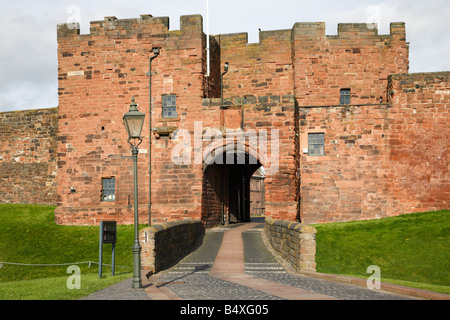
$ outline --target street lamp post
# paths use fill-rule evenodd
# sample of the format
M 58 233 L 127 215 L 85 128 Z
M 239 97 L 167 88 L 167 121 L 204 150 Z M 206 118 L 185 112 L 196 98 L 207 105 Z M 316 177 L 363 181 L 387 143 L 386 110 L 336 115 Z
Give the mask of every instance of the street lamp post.
M 134 227 L 135 235 L 134 244 L 132 248 L 133 256 L 133 271 L 132 288 L 142 288 L 141 271 L 141 261 L 140 257 L 141 249 L 139 242 L 138 203 L 138 192 L 137 169 L 138 146 L 142 143 L 141 133 L 145 118 L 145 114 L 138 111 L 134 96 L 128 113 L 124 114 L 123 119 L 128 135 L 128 141 L 131 146 L 134 170 Z

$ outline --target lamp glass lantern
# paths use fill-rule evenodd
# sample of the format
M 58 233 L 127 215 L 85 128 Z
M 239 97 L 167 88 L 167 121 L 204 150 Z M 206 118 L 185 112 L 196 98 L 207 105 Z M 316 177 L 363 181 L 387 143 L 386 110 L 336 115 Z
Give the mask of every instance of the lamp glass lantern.
M 128 134 L 129 138 L 129 140 L 134 139 L 141 139 L 141 134 L 144 122 L 145 116 L 145 114 L 138 111 L 137 106 L 138 105 L 134 102 L 134 98 L 133 97 L 131 105 L 130 103 L 130 108 L 128 113 L 124 114 L 123 118 L 124 124 Z

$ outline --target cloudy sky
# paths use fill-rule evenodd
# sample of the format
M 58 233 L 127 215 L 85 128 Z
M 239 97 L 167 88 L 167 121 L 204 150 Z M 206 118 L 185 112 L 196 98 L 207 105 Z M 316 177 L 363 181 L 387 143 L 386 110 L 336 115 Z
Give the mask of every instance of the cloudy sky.
M 80 22 L 82 35 L 89 33 L 90 21 L 101 20 L 106 16 L 115 16 L 120 19 L 137 18 L 142 14 L 170 17 L 170 30 L 179 30 L 179 16 L 190 14 L 201 14 L 204 19 L 204 29 L 206 33 L 206 0 L 59 0 L 17 0 L 3 2 L 0 14 L 0 112 L 18 110 L 56 107 L 58 103 L 57 86 L 57 49 L 56 28 L 57 24 L 76 21 Z M 325 22 L 327 35 L 337 34 L 337 24 L 341 22 L 362 22 L 377 23 L 379 27 L 379 34 L 389 34 L 389 22 L 406 22 L 407 40 L 410 44 L 410 72 L 423 72 L 450 71 L 450 0 L 356 0 L 220 0 L 209 0 L 210 32 L 214 34 L 242 32 L 248 32 L 250 42 L 258 42 L 258 28 L 264 30 L 291 29 L 295 22 Z

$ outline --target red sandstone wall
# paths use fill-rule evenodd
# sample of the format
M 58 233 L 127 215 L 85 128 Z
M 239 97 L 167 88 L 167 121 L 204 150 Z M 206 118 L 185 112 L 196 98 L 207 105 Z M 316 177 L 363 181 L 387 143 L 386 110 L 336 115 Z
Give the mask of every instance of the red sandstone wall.
M 390 74 L 408 72 L 409 64 L 409 47 L 407 43 L 404 23 L 392 23 L 390 35 L 379 35 L 376 25 L 360 24 L 338 24 L 338 36 L 325 36 L 325 23 L 296 23 L 290 30 L 261 31 L 259 43 L 248 43 L 247 34 L 242 33 L 218 35 L 214 36 L 221 47 L 221 71 L 225 62 L 230 64 L 229 72 L 224 76 L 224 98 L 255 96 L 288 95 L 295 94 L 298 105 L 338 105 L 341 88 L 350 88 L 352 104 L 378 103 L 381 96 L 386 103 L 386 91 L 387 79 Z
M 230 99 L 230 107 L 220 110 L 214 105 L 218 102 L 215 98 L 211 101 L 204 99 L 204 109 L 212 110 L 216 109 L 221 115 L 220 127 L 223 133 L 224 143 L 227 136 L 225 133 L 228 129 L 238 139 L 242 134 L 246 135 L 245 146 L 244 150 L 258 162 L 254 164 L 247 162 L 246 179 L 249 180 L 254 171 L 262 164 L 265 168 L 267 175 L 265 181 L 265 201 L 266 215 L 275 219 L 296 220 L 298 213 L 296 168 L 296 152 L 297 148 L 295 130 L 296 124 L 294 120 L 295 108 L 295 101 L 294 96 L 261 96 L 245 101 L 241 98 Z M 208 168 L 209 172 L 205 176 L 203 210 L 210 220 L 220 221 L 221 208 L 220 185 L 215 188 L 213 184 L 218 181 L 220 167 Z M 227 203 L 225 198 L 225 212 L 234 204 Z M 260 147 L 259 142 L 265 138 L 265 149 Z M 252 149 L 251 137 L 255 137 L 257 142 Z M 233 169 L 225 165 L 225 173 Z M 247 197 L 251 196 L 248 189 Z M 214 126 L 218 127 L 219 120 Z M 218 148 L 224 144 L 217 144 Z M 207 107 L 209 101 L 211 106 Z M 206 148 L 207 143 L 203 143 Z M 217 179 L 212 179 L 213 175 Z
M 293 95 L 293 67 L 291 53 L 291 29 L 288 30 L 264 31 L 260 32 L 260 39 L 259 43 L 248 43 L 247 34 L 245 33 L 219 35 L 215 37 L 221 47 L 221 68 L 222 72 L 225 61 L 229 63 L 229 71 L 224 77 L 224 98 L 243 97 L 248 96 L 270 96 Z
M 378 105 L 342 107 L 334 106 L 312 107 L 300 107 L 300 140 L 301 216 L 302 222 L 309 223 L 345 221 L 373 218 L 386 216 L 390 204 L 388 200 L 389 191 L 384 178 L 389 170 L 388 147 L 386 132 L 389 127 L 389 105 Z M 308 148 L 308 133 L 321 132 L 325 133 L 325 156 L 310 156 L 302 151 Z
M 290 47 L 285 50 L 285 68 L 266 60 L 258 62 L 258 71 L 250 64 L 252 76 L 246 78 L 255 84 L 253 77 L 265 68 L 274 76 L 270 95 L 237 99 L 233 104 L 237 107 L 219 111 L 220 100 L 202 103 L 204 95 L 217 95 L 217 81 L 220 59 L 217 50 L 212 52 L 212 71 L 209 83 L 205 80 L 205 39 L 202 29 L 200 16 L 181 17 L 181 31 L 168 31 L 168 19 L 144 16 L 139 19 L 118 20 L 113 17 L 91 23 L 91 34 L 82 36 L 77 29 L 71 30 L 65 25 L 60 26 L 58 32 L 60 115 L 60 129 L 58 151 L 58 207 L 56 211 L 56 222 L 67 224 L 96 224 L 101 219 L 113 219 L 123 223 L 132 223 L 132 161 L 121 157 L 130 153 L 121 119 L 134 96 L 142 111 L 148 113 L 148 79 L 145 74 L 148 69 L 148 57 L 153 46 L 161 47 L 161 55 L 153 61 L 152 81 L 153 113 L 152 164 L 152 222 L 204 217 L 204 220 L 218 221 L 218 201 L 203 177 L 202 165 L 198 163 L 180 165 L 173 163 L 171 156 L 173 149 L 184 142 L 180 136 L 160 136 L 165 131 L 187 129 L 193 139 L 203 138 L 194 136 L 195 122 L 200 122 L 203 130 L 208 128 L 235 129 L 245 122 L 244 129 L 280 129 L 280 166 L 276 175 L 268 179 L 267 207 L 276 218 L 295 219 L 297 214 L 295 182 L 292 178 L 295 174 L 294 98 L 285 92 L 292 93 L 292 69 L 289 65 Z M 143 130 L 144 141 L 139 158 L 139 196 L 141 221 L 147 222 L 148 188 L 148 125 Z M 177 93 L 177 109 L 179 118 L 167 120 L 161 118 L 161 94 Z M 256 55 L 262 56 L 279 41 L 290 42 L 290 31 L 266 33 Z M 101 178 L 116 177 L 116 199 L 114 203 L 100 202 Z M 253 94 L 260 93 L 255 88 L 267 89 L 265 84 L 242 89 Z M 189 150 L 194 154 L 199 145 L 205 147 L 207 142 L 194 145 Z M 239 106 L 244 104 L 253 106 L 243 113 Z
M 421 112 L 421 103 L 437 103 L 436 94 L 418 90 L 430 90 L 434 80 L 422 80 L 413 97 L 405 102 L 400 99 L 414 88 L 402 88 L 408 80 L 392 78 L 391 85 L 395 92 L 390 104 L 378 104 L 380 95 L 386 103 L 388 78 L 389 74 L 408 71 L 408 47 L 403 24 L 391 24 L 391 35 L 379 35 L 365 24 L 340 24 L 338 36 L 325 36 L 323 23 L 297 23 L 292 30 L 261 32 L 260 43 L 248 45 L 245 34 L 215 36 L 212 40 L 212 72 L 209 81 L 205 78 L 206 66 L 205 40 L 200 16 L 181 16 L 181 31 L 168 31 L 168 19 L 143 16 L 139 19 L 118 20 L 112 17 L 92 23 L 90 35 L 79 35 L 79 30 L 62 25 L 58 29 L 59 80 L 58 195 L 57 222 L 67 224 L 97 224 L 99 220 L 113 219 L 123 223 L 133 223 L 133 173 L 131 160 L 122 158 L 130 153 L 122 118 L 134 96 L 141 109 L 147 116 L 139 158 L 139 188 L 140 222 L 148 222 L 149 137 L 148 58 L 153 47 L 161 47 L 161 53 L 152 65 L 152 221 L 159 222 L 188 218 L 201 219 L 211 227 L 220 221 L 221 201 L 218 191 L 218 173 L 203 175 L 203 164 L 194 161 L 194 153 L 208 144 L 196 130 L 196 123 L 201 122 L 201 131 L 211 128 L 219 129 L 268 130 L 279 129 L 279 164 L 276 173 L 266 178 L 266 214 L 276 219 L 295 220 L 300 217 L 306 223 L 365 219 L 396 214 L 403 210 L 412 211 L 413 207 L 432 208 L 445 205 L 448 175 L 443 171 L 448 159 L 442 154 L 437 155 L 445 161 L 438 165 L 434 157 L 439 151 L 433 149 L 432 155 L 422 154 L 432 166 L 427 164 L 419 179 L 401 180 L 407 171 L 418 166 L 417 147 L 404 147 L 414 142 L 403 143 L 414 136 L 415 117 L 402 124 L 403 114 L 411 111 L 409 102 L 417 103 L 416 111 L 425 118 L 417 120 L 425 131 L 431 112 Z M 447 114 L 448 98 L 444 80 L 434 121 L 437 131 L 414 138 L 423 149 L 423 144 L 438 139 L 444 149 L 448 147 L 438 134 L 447 128 L 440 121 L 441 113 Z M 310 157 L 302 152 L 308 132 L 326 132 L 326 157 Z M 187 150 L 192 162 L 188 164 L 174 164 L 171 152 L 186 143 L 180 135 L 163 136 L 163 132 L 171 132 L 176 129 L 186 129 L 192 139 Z M 178 118 L 168 120 L 161 117 L 162 94 L 176 94 Z M 114 203 L 100 202 L 101 178 L 116 177 L 116 199 Z M 217 99 L 220 74 L 224 62 L 230 62 L 230 68 L 224 79 L 225 109 L 220 109 L 221 101 Z M 352 92 L 352 106 L 338 107 L 340 88 L 350 88 Z M 437 200 L 430 192 L 430 184 L 433 190 L 440 189 L 443 196 Z M 405 186 L 413 181 L 422 181 L 410 193 Z M 257 160 L 266 166 L 268 160 L 256 154 Z M 410 194 L 422 194 L 415 201 Z M 394 147 L 401 140 L 402 148 Z M 219 57 L 218 46 L 222 49 Z
M 389 135 L 389 158 L 391 169 L 389 179 L 389 186 L 391 190 L 392 204 L 389 214 L 446 209 L 450 208 L 450 142 L 449 138 L 450 126 L 450 73 L 446 72 L 436 73 L 406 74 L 392 75 L 389 79 L 389 90 L 393 90 L 391 100 L 392 105 Z
M 378 30 L 370 25 L 364 24 L 338 24 L 338 36 L 325 36 L 325 23 L 296 23 L 292 30 L 292 56 L 294 67 L 294 82 L 296 99 L 299 106 L 318 105 L 338 105 L 340 100 L 340 88 L 351 88 L 351 104 L 379 103 L 380 96 L 386 102 L 386 91 L 387 79 L 390 74 L 408 72 L 409 60 L 409 47 L 406 42 L 405 27 L 404 23 L 391 23 L 391 30 L 390 35 L 378 35 Z
M 267 173 L 265 181 L 265 195 L 266 215 L 274 219 L 289 220 L 294 221 L 297 217 L 296 168 L 296 141 L 294 116 L 295 112 L 295 103 L 294 96 L 285 96 L 258 97 L 259 103 L 245 108 L 244 115 L 244 129 L 252 128 L 257 131 L 267 130 L 267 156 L 270 160 L 263 164 Z M 272 129 L 278 130 L 278 150 L 272 150 L 272 141 L 277 141 L 272 134 Z M 278 166 L 274 166 L 274 151 L 278 151 Z M 270 169 L 275 169 L 274 173 L 270 173 Z
M 56 171 L 57 109 L 52 109 L 30 110 L 0 113 L 0 203 L 15 203 L 56 205 Z
M 449 145 L 448 137 L 449 127 L 449 73 L 396 75 L 390 77 L 389 89 L 394 91 L 389 104 L 341 107 L 335 106 L 300 107 L 300 150 L 308 149 L 307 134 L 313 132 L 325 132 L 325 156 L 310 156 L 302 152 L 300 161 L 301 179 L 301 217 L 303 222 L 309 223 L 343 221 L 369 219 L 420 211 L 437 210 L 449 208 Z
M 96 224 L 101 219 L 113 219 L 123 223 L 132 223 L 133 183 L 132 160 L 121 158 L 131 152 L 121 117 L 127 112 L 133 95 L 139 105 L 139 109 L 147 114 L 139 157 L 139 185 L 140 221 L 146 223 L 148 219 L 149 110 L 148 59 L 153 47 L 161 47 L 161 55 L 153 61 L 152 70 L 153 130 L 170 127 L 193 129 L 193 121 L 202 118 L 201 105 L 205 93 L 204 64 L 204 36 L 202 32 L 202 20 L 200 16 L 181 16 L 181 31 L 168 31 L 168 18 L 153 18 L 149 16 L 143 16 L 139 19 L 118 20 L 111 18 L 91 23 L 91 34 L 79 36 L 79 29 L 68 29 L 66 25 L 58 26 L 59 87 L 60 111 L 58 146 L 58 207 L 55 213 L 57 222 L 67 224 Z M 201 179 L 201 166 L 177 167 L 171 161 L 171 151 L 175 143 L 166 138 L 157 139 L 154 133 L 152 151 L 152 219 L 156 222 L 164 220 L 177 220 L 186 216 L 192 218 L 200 217 Z M 161 117 L 162 94 L 176 94 L 178 117 L 165 122 Z M 116 202 L 100 202 L 101 183 L 102 177 L 116 177 Z M 75 193 L 69 192 L 72 187 L 76 189 Z

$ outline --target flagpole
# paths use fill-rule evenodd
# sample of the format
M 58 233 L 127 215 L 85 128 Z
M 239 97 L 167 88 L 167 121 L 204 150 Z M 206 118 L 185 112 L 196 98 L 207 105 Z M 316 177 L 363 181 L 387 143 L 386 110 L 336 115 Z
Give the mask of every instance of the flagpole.
M 209 77 L 210 75 L 210 39 L 209 20 L 209 0 L 206 0 L 206 6 L 207 24 L 207 49 L 206 47 L 207 53 L 207 75 L 205 76 Z

